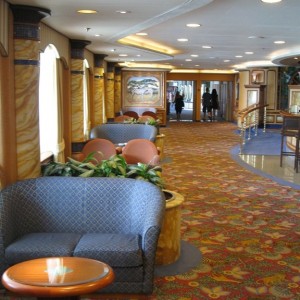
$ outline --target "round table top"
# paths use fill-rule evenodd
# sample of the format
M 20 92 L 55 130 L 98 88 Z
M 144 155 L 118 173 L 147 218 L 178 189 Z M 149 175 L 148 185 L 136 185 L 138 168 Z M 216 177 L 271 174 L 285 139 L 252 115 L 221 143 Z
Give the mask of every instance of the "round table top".
M 110 284 L 114 279 L 114 272 L 110 266 L 97 260 L 77 257 L 51 257 L 47 258 L 40 258 L 19 263 L 11 267 L 5 271 L 2 277 L 2 284 L 9 290 L 20 294 L 36 296 L 73 296 L 93 292 Z

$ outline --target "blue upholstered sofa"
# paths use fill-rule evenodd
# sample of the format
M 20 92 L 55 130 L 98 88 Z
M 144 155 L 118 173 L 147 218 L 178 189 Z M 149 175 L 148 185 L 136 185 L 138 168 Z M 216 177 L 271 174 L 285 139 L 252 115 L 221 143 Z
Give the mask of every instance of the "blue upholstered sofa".
M 18 182 L 6 188 L 0 192 L 0 270 L 2 274 L 6 268 L 19 262 L 40 257 L 69 256 L 87 257 L 108 263 L 113 269 L 115 273 L 115 282 L 98 293 L 151 293 L 153 288 L 153 277 L 156 248 L 165 207 L 164 195 L 161 190 L 151 183 L 133 179 L 117 178 L 46 177 L 42 177 Z
M 115 123 L 108 123 L 106 124 L 102 124 L 95 127 L 91 129 L 90 136 L 91 139 L 98 138 L 107 139 L 111 141 L 115 144 L 126 143 L 130 140 L 135 139 L 146 139 L 155 142 L 157 134 L 157 129 L 155 126 L 143 124 L 137 124 Z

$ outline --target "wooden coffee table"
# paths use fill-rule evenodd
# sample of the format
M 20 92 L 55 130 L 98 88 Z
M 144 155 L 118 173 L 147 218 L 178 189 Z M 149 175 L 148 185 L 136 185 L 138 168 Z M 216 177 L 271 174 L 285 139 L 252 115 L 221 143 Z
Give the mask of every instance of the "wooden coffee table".
M 85 258 L 73 257 L 53 257 L 49 258 L 43 258 L 26 261 L 15 265 L 6 270 L 2 277 L 2 282 L 5 288 L 15 293 L 26 296 L 33 296 L 43 298 L 69 298 L 73 296 L 75 300 L 81 294 L 91 293 L 112 283 L 114 279 L 114 272 L 110 266 L 99 261 Z

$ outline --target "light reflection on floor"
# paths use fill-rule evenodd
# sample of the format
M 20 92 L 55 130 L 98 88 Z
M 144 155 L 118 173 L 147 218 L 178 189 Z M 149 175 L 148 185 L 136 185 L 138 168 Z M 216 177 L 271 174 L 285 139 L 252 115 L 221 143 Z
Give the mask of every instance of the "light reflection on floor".
M 240 155 L 241 160 L 257 170 L 272 176 L 295 184 L 300 185 L 300 172 L 296 173 L 294 169 L 294 157 L 283 157 L 283 165 L 284 166 L 280 167 L 280 156 L 266 155 Z

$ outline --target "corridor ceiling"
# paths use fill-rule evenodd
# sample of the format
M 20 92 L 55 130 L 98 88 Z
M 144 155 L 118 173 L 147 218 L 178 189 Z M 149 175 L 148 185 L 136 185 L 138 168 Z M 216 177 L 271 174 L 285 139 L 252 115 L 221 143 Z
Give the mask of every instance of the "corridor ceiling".
M 97 54 L 107 54 L 105 61 L 124 63 L 128 66 L 144 67 L 146 63 L 154 67 L 160 66 L 167 69 L 215 70 L 235 70 L 250 67 L 266 67 L 278 65 L 300 66 L 300 21 L 299 17 L 300 9 L 300 0 L 283 0 L 278 3 L 269 4 L 258 0 L 83 0 L 8 0 L 12 4 L 27 5 L 49 9 L 52 14 L 41 21 L 69 38 L 92 41 L 86 48 Z M 81 9 L 88 9 L 98 11 L 93 14 L 81 14 L 76 12 Z M 190 23 L 202 25 L 198 27 L 186 27 Z M 138 36 L 137 33 L 147 33 L 147 36 Z M 277 40 L 285 43 L 274 44 Z M 178 39 L 187 39 L 187 41 L 178 41 Z

